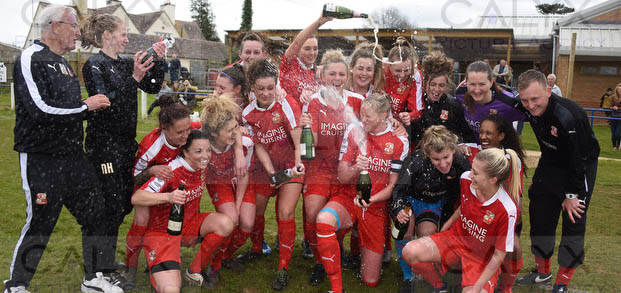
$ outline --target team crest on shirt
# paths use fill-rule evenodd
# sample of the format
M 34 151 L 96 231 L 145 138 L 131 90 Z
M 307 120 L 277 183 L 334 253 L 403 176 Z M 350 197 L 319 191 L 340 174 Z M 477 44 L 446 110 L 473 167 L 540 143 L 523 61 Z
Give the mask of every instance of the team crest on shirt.
M 64 64 L 60 63 L 59 66 L 60 70 L 63 75 L 68 75 L 68 71 Z
M 49 202 L 47 202 L 47 197 L 46 193 L 38 193 L 36 196 L 35 204 L 40 205 L 45 205 Z
M 551 126 L 551 135 L 555 137 L 558 137 L 558 131 L 556 127 L 555 126 Z
M 389 155 L 392 154 L 393 154 L 394 150 L 394 144 L 392 143 L 386 143 L 386 145 L 384 149 L 385 154 Z
M 498 113 L 497 109 L 490 109 L 489 114 L 492 115 L 498 114 Z
M 487 209 L 485 216 L 483 217 L 483 221 L 487 224 L 489 225 L 490 224 L 493 222 L 495 215 L 494 213 L 488 210 Z
M 155 250 L 151 250 L 153 251 L 149 252 L 149 258 L 151 262 L 155 261 L 156 257 L 156 252 Z
M 440 115 L 440 119 L 443 120 L 448 120 L 448 110 L 442 110 Z
M 272 122 L 275 123 L 279 123 L 281 122 L 281 118 L 279 113 L 275 112 L 273 113 L 272 114 Z

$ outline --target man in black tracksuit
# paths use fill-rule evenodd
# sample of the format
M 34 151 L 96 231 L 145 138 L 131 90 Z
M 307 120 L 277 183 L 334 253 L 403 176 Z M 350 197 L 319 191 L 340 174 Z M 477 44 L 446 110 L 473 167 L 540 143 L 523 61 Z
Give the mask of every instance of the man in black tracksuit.
M 583 263 L 584 255 L 584 240 L 588 208 L 593 190 L 597 168 L 597 161 L 600 149 L 587 117 L 583 109 L 573 101 L 551 94 L 551 89 L 547 87 L 545 77 L 541 72 L 530 70 L 520 75 L 518 87 L 522 102 L 541 149 L 541 157 L 535 172 L 529 192 L 530 205 L 529 206 L 531 231 L 531 248 L 537 264 L 537 270 L 517 280 L 518 284 L 528 284 L 546 282 L 551 279 L 550 260 L 554 251 L 555 233 L 559 217 L 562 211 L 562 236 L 558 254 L 559 269 L 554 288 L 554 292 L 567 292 L 567 287 L 577 266 Z
M 83 122 L 87 112 L 106 108 L 109 104 L 108 98 L 103 95 L 94 95 L 83 101 L 81 97 L 80 85 L 75 72 L 62 56 L 73 49 L 75 41 L 80 35 L 77 25 L 77 17 L 73 9 L 57 5 L 49 5 L 40 15 L 38 22 L 41 29 L 42 38 L 26 49 L 18 56 L 14 69 L 16 105 L 16 119 L 14 131 L 14 149 L 19 155 L 22 183 L 27 203 L 27 217 L 13 255 L 10 270 L 10 280 L 5 281 L 5 292 L 23 292 L 32 279 L 63 206 L 67 208 L 81 226 L 85 277 L 81 287 L 83 291 L 121 292 L 118 287 L 112 286 L 98 272 L 98 260 L 102 253 L 98 243 L 101 233 L 101 192 L 95 171 L 86 158 L 83 148 Z
M 138 87 L 149 93 L 158 93 L 163 82 L 165 66 L 162 60 L 155 60 L 153 67 L 145 73 L 142 79 L 138 81 L 133 77 L 134 71 L 134 59 L 126 56 L 117 56 L 113 58 L 101 51 L 90 57 L 84 65 L 82 70 L 86 88 L 89 95 L 104 94 L 110 99 L 110 107 L 104 110 L 94 112 L 89 114 L 86 132 L 85 148 L 88 156 L 98 173 L 105 199 L 107 245 L 109 249 L 106 260 L 107 266 L 103 273 L 111 273 L 115 270 L 114 259 L 119 228 L 125 217 L 132 210 L 131 199 L 134 185 L 132 171 L 134 165 L 137 148 L 136 138 Z

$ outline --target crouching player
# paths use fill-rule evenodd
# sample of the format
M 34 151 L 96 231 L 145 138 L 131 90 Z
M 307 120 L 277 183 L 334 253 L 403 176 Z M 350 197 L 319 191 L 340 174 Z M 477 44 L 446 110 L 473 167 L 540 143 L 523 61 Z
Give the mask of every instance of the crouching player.
M 173 171 L 173 177 L 168 180 L 163 180 L 156 177 L 152 178 L 133 194 L 132 205 L 150 206 L 150 217 L 148 227 L 144 239 L 145 254 L 149 268 L 152 286 L 159 292 L 180 292 L 181 285 L 180 262 L 180 246 L 191 246 L 197 243 L 198 239 L 202 238 L 200 249 L 190 267 L 190 271 L 199 272 L 203 278 L 197 282 L 210 290 L 216 286 L 208 280 L 206 270 L 214 253 L 221 245 L 224 239 L 230 235 L 233 229 L 233 224 L 228 216 L 218 213 L 199 213 L 200 201 L 204 187 L 204 178 L 203 173 L 209 161 L 211 154 L 210 143 L 206 135 L 198 130 L 192 130 L 181 150 L 180 155 L 168 164 Z M 184 204 L 184 218 L 181 235 L 176 236 L 169 235 L 166 231 L 169 215 L 172 204 Z M 184 191 L 178 190 L 181 183 L 186 187 Z
M 442 280 L 435 272 L 433 263 L 440 263 L 442 272 L 452 268 L 462 268 L 462 292 L 493 292 L 496 286 L 496 280 L 506 253 L 514 251 L 514 233 L 518 212 L 515 202 L 519 199 L 519 190 L 520 180 L 519 176 L 511 176 L 509 186 L 505 183 L 511 174 L 520 174 L 519 169 L 520 162 L 516 153 L 512 149 L 503 150 L 494 148 L 481 151 L 476 156 L 472 164 L 472 170 L 461 174 L 461 205 L 443 227 L 441 232 L 408 243 L 403 250 L 403 259 L 412 266 L 412 270 L 421 275 L 431 284 L 442 284 Z M 508 159 L 504 154 L 510 154 Z

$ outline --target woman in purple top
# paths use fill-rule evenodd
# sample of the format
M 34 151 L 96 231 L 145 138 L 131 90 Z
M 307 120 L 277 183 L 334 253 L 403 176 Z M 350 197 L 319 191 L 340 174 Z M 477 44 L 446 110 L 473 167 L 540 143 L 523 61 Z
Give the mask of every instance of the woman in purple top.
M 496 114 L 511 122 L 516 121 L 524 121 L 525 115 L 519 106 L 519 102 L 511 92 L 505 90 L 496 84 L 492 76 L 492 71 L 489 65 L 482 61 L 475 61 L 468 66 L 466 70 L 466 81 L 456 91 L 456 97 L 460 103 L 464 106 L 464 113 L 465 119 L 469 126 L 473 131 L 478 143 L 480 125 L 484 118 L 491 114 Z

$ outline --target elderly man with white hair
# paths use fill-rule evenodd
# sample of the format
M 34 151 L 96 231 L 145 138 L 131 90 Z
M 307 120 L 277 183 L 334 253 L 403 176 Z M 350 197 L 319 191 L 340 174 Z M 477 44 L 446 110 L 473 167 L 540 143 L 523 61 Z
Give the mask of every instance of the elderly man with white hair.
M 551 89 L 552 93 L 560 97 L 562 97 L 562 93 L 559 87 L 555 84 L 557 79 L 556 75 L 552 73 L 547 76 L 547 84 Z
M 5 281 L 5 292 L 25 292 L 33 277 L 63 207 L 67 208 L 81 227 L 85 277 L 81 285 L 81 292 L 124 292 L 99 271 L 98 265 L 108 255 L 100 244 L 103 226 L 102 215 L 103 198 L 93 164 L 89 163 L 83 149 L 83 122 L 88 112 L 107 108 L 111 103 L 106 96 L 98 94 L 82 100 L 79 81 L 75 72 L 62 56 L 75 48 L 75 41 L 81 36 L 75 9 L 58 5 L 50 5 L 43 10 L 37 20 L 42 38 L 23 51 L 17 59 L 14 68 L 16 111 L 14 150 L 19 153 L 21 177 L 27 205 L 26 222 L 17 241 L 10 268 L 10 280 Z M 59 283 L 49 286 L 56 289 L 63 284 Z

